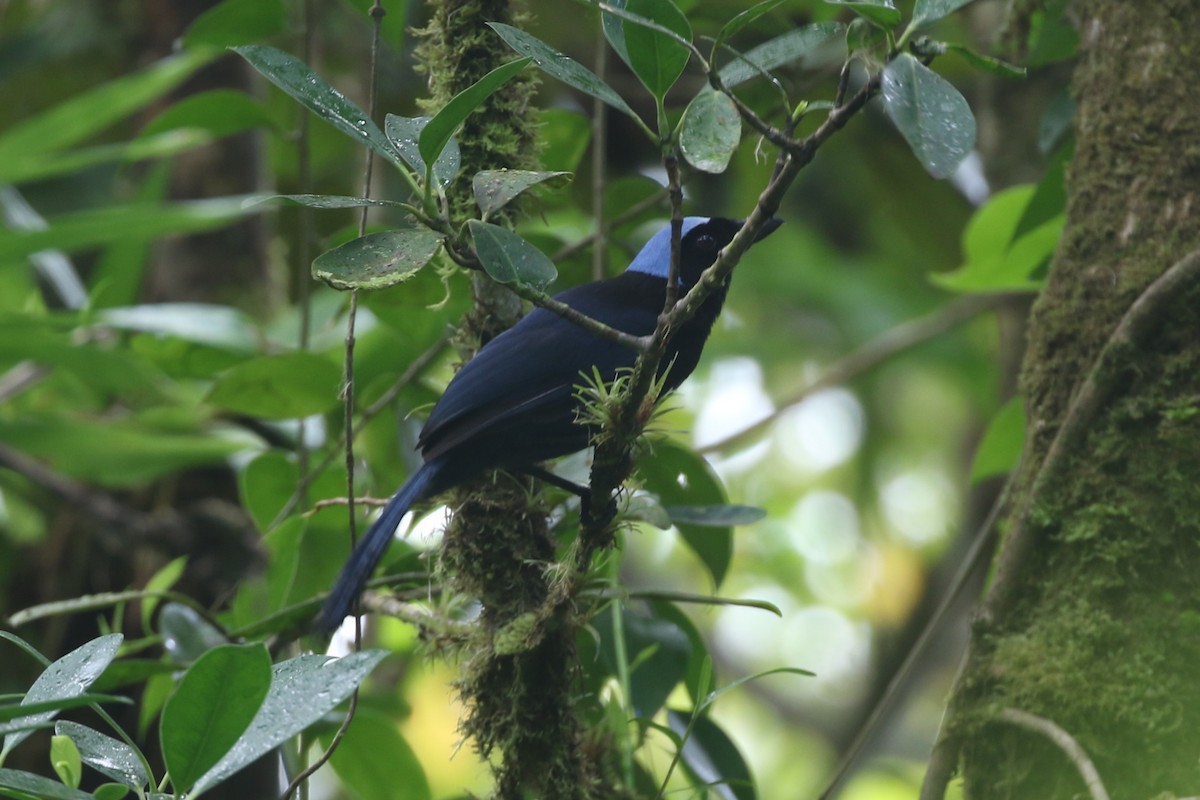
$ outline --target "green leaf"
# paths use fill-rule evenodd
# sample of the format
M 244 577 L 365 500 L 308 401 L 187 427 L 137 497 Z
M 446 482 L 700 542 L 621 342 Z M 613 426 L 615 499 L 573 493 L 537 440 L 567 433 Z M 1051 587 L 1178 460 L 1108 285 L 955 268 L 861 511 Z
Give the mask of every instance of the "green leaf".
M 39 800 L 93 800 L 93 796 L 87 793 L 42 776 L 22 771 L 5 768 L 0 768 L 0 793 L 23 800 L 30 797 Z
M 426 164 L 420 153 L 419 142 L 421 134 L 432 118 L 427 116 L 421 116 L 410 118 L 387 114 L 385 118 L 385 133 L 391 143 L 397 150 L 401 156 L 423 180 L 426 173 Z M 460 169 L 461 154 L 456 139 L 450 138 L 434 164 L 434 176 L 441 186 L 448 186 Z
M 400 795 L 406 800 L 430 800 L 432 794 L 420 762 L 398 729 L 395 721 L 392 717 L 370 709 L 360 708 L 331 760 L 333 768 L 358 799 L 365 800 L 393 800 Z M 328 747 L 334 735 L 332 731 L 321 736 L 322 747 Z
M 143 305 L 108 308 L 97 315 L 97 322 L 116 329 L 175 337 L 186 341 L 241 353 L 255 352 L 262 337 L 254 323 L 243 311 L 227 306 L 192 303 L 160 303 Z
M 815 677 L 815 673 L 805 669 L 790 667 L 780 667 L 762 671 L 742 677 L 709 692 L 697 710 L 703 711 L 712 705 L 719 697 L 728 692 L 749 683 L 771 675 L 780 674 L 792 674 L 807 677 Z
M 659 441 L 654 444 L 652 454 L 639 463 L 638 470 L 644 481 L 645 488 L 659 496 L 664 505 L 724 505 L 726 500 L 725 492 L 718 478 L 706 461 L 693 451 L 673 442 Z M 684 541 L 703 562 L 713 579 L 715 587 L 720 585 L 728 571 L 733 549 L 732 530 L 727 526 L 715 528 L 695 525 L 685 522 L 677 526 Z
M 187 564 L 187 556 L 180 556 L 169 562 L 158 570 L 146 581 L 145 588 L 146 594 L 166 592 L 171 589 L 182 576 Z M 147 596 L 141 602 L 141 618 L 143 629 L 146 633 L 151 632 L 153 615 L 159 604 L 161 597 Z
M 475 244 L 475 250 L 484 269 L 491 278 L 501 283 L 522 283 L 541 290 L 556 278 L 557 272 L 553 262 L 538 249 L 518 235 L 505 228 L 471 219 L 468 224 Z
M 282 0 L 224 0 L 200 15 L 189 25 L 182 38 L 184 47 L 210 46 L 222 48 L 249 43 L 264 39 L 282 31 L 287 20 Z
M 228 754 L 248 727 L 267 695 L 272 680 L 271 659 L 263 644 L 223 645 L 206 652 L 187 671 L 163 711 L 160 726 L 160 737 L 163 757 L 176 794 L 186 794 L 197 779 Z
M 1061 235 L 1064 219 L 1061 213 L 1024 233 L 1017 233 L 1036 191 L 1035 187 L 1025 184 L 998 192 L 976 211 L 963 233 L 964 265 L 954 272 L 932 275 L 931 279 L 938 285 L 960 292 L 976 292 L 1032 290 L 1041 286 L 1032 276 L 1052 255 Z
M 118 781 L 135 790 L 142 789 L 150 784 L 150 777 L 136 751 L 125 743 L 80 724 L 68 721 L 56 722 L 55 730 L 57 734 L 70 737 L 78 748 L 83 763 L 108 777 Z
M 207 132 L 211 137 L 219 138 L 255 128 L 277 128 L 277 122 L 266 107 L 243 92 L 230 89 L 215 89 L 186 97 L 168 107 L 156 116 L 139 131 L 138 138 L 144 138 L 180 129 L 197 129 Z
M 886 29 L 891 29 L 897 26 L 901 19 L 901 12 L 896 9 L 892 0 L 824 0 L 829 4 L 849 7 L 862 17 Z
M 51 737 L 50 752 L 50 758 L 52 767 L 61 782 L 72 788 L 78 788 L 82 778 L 82 763 L 79 750 L 69 737 L 57 734 Z
M 920 161 L 935 179 L 949 176 L 974 146 L 976 133 L 975 119 L 965 100 L 952 85 L 922 64 L 910 54 L 902 53 L 885 66 L 882 76 L 882 97 L 885 109 Z
M 660 101 L 681 75 L 691 55 L 690 50 L 670 33 L 690 42 L 692 33 L 686 17 L 671 0 L 627 0 L 626 7 L 629 13 L 624 19 L 623 36 L 630 66 L 646 88 Z
M 8 164 L 28 158 L 34 154 L 51 152 L 91 139 L 114 123 L 164 95 L 213 58 L 212 52 L 189 51 L 160 61 L 142 71 L 129 76 L 107 81 L 95 89 L 54 106 L 47 111 L 21 122 L 0 135 L 0 164 Z
M 290 498 L 300 477 L 298 466 L 293 458 L 279 450 L 271 450 L 260 455 L 248 463 L 239 474 L 239 487 L 242 504 L 250 514 L 260 531 L 266 533 L 280 511 Z
M 719 77 L 725 88 L 731 88 L 761 74 L 769 72 L 785 64 L 801 58 L 820 45 L 840 34 L 844 26 L 835 22 L 821 22 L 794 29 L 753 48 L 719 70 Z
M 637 717 L 647 719 L 653 718 L 677 685 L 685 677 L 692 654 L 690 637 L 673 621 L 639 612 L 627 606 L 622 609 L 622 620 L 625 637 L 625 652 L 633 667 L 630 674 L 631 694 L 629 700 Z M 617 651 L 614 645 L 612 610 L 607 609 L 594 619 L 592 624 L 600 637 L 600 652 L 611 675 L 617 675 Z
M 42 180 L 83 170 L 101 164 L 116 162 L 131 163 L 142 160 L 169 157 L 201 146 L 211 141 L 211 136 L 201 130 L 176 130 L 149 137 L 145 137 L 122 143 L 101 145 L 64 152 L 36 153 L 20 160 L 0 163 L 0 182 L 16 184 L 36 180 Z
M 680 150 L 690 165 L 703 171 L 716 174 L 724 171 L 740 143 L 741 131 L 741 120 L 736 107 L 731 99 L 723 93 L 706 86 L 689 104 L 685 111 L 679 127 L 679 140 Z
M 117 783 L 102 784 L 94 791 L 93 796 L 96 800 L 122 800 L 129 794 L 130 790 L 127 786 Z M 157 796 L 154 800 L 160 800 Z M 165 798 L 160 799 L 165 800 Z
M 195 784 L 189 797 L 194 798 L 223 781 L 236 772 L 318 721 L 351 694 L 387 653 L 381 649 L 350 654 L 338 660 L 318 655 L 302 655 L 274 666 L 270 690 L 238 746 L 229 752 Z
M 327 83 L 299 59 L 275 48 L 258 45 L 246 45 L 231 48 L 245 59 L 266 78 L 308 108 L 318 116 L 355 140 L 367 145 L 395 165 L 404 168 L 402 160 L 378 126 L 355 104 Z
M 229 198 L 189 201 L 160 205 L 119 205 L 64 214 L 50 219 L 48 229 L 17 231 L 0 228 L 0 264 L 16 261 L 41 250 L 56 249 L 67 253 L 126 240 L 132 237 L 154 237 L 170 234 L 208 230 L 224 226 L 245 215 L 241 198 Z
M 784 0 L 762 0 L 750 8 L 740 12 L 722 27 L 715 39 L 712 52 L 714 57 L 726 40 L 730 38 L 760 17 L 781 5 Z
M 552 170 L 571 171 L 576 170 L 590 142 L 591 134 L 591 125 L 587 117 L 573 110 L 556 108 L 542 110 L 539 115 L 540 121 L 539 132 L 543 147 L 540 158 L 542 165 Z
M 532 57 L 525 57 L 502 65 L 492 70 L 473 84 L 457 94 L 423 127 L 418 140 L 419 153 L 426 164 L 436 161 L 450 139 L 472 112 L 501 87 L 520 72 L 532 61 Z
M 524 192 L 535 186 L 541 185 L 556 188 L 566 185 L 572 178 L 571 173 L 558 171 L 485 170 L 477 173 L 473 179 L 473 189 L 475 200 L 485 219 Z
M 255 441 L 244 432 L 231 429 L 205 432 L 181 432 L 169 424 L 161 426 L 137 419 L 79 419 L 27 416 L 13 419 L 0 419 L 0 441 L 49 462 L 54 468 L 68 475 L 111 487 L 133 486 L 189 466 L 219 464 L 230 456 L 253 445 Z
M 917 28 L 945 17 L 972 0 L 917 0 L 910 23 L 911 28 Z
M 946 51 L 954 53 L 962 57 L 973 66 L 983 71 L 1003 77 L 1012 78 L 1022 78 L 1026 76 L 1027 72 L 1026 68 L 1013 65 L 999 59 L 977 53 L 965 45 L 953 43 L 945 43 Z
M 407 227 L 371 234 L 352 240 L 317 257 L 312 266 L 313 275 L 336 289 L 382 289 L 407 280 L 434 258 L 442 244 L 442 235 L 414 221 Z
M 0 733 L 7 733 L 32 727 L 28 719 L 49 712 L 53 712 L 81 707 L 103 702 L 130 702 L 125 698 L 112 695 L 87 692 L 75 696 L 42 701 L 15 703 L 0 705 L 0 723 L 14 722 L 13 725 L 0 725 Z M 42 725 L 44 721 L 35 724 Z
M 400 202 L 380 199 L 330 195 L 304 194 L 294 194 L 292 195 L 264 195 L 252 197 L 243 201 L 244 208 L 252 208 L 259 205 L 281 203 L 291 205 L 322 209 L 338 209 L 368 207 L 394 207 L 401 208 L 405 205 Z
M 122 634 L 109 634 L 89 641 L 47 666 L 35 681 L 23 698 L 22 705 L 44 701 L 65 699 L 79 696 L 95 681 L 114 658 L 123 639 Z M 8 753 L 29 735 L 29 730 L 6 735 L 0 757 L 0 763 Z M 29 718 L 33 722 L 48 722 L 56 716 L 57 711 L 46 711 Z
M 679 735 L 686 735 L 681 755 L 681 761 L 688 772 L 693 778 L 697 787 L 712 786 L 720 796 L 737 800 L 755 800 L 757 794 L 752 775 L 744 759 L 728 735 L 707 715 L 691 719 L 682 712 L 672 710 L 668 712 L 668 725 Z
M 572 59 L 555 50 L 540 40 L 514 27 L 496 22 L 488 22 L 488 26 L 495 30 L 507 44 L 520 54 L 532 58 L 535 65 L 548 74 L 576 89 L 600 100 L 640 122 L 640 118 L 624 100 L 609 86 L 593 73 Z
M 189 665 L 214 648 L 227 644 L 226 636 L 192 608 L 176 602 L 167 602 L 163 607 L 158 619 L 159 630 L 163 639 L 163 647 L 170 659 L 179 665 Z
M 673 524 L 687 524 L 705 527 L 719 527 L 751 525 L 766 517 L 766 511 L 757 507 L 742 505 L 669 505 L 665 507 Z
M 971 476 L 972 484 L 993 476 L 1007 473 L 1017 466 L 1023 449 L 1026 421 L 1023 405 L 1020 397 L 1014 397 L 999 410 L 990 422 L 977 449 L 972 463 Z
M 219 377 L 205 400 L 218 408 L 267 419 L 293 419 L 324 412 L 336 404 L 342 377 L 342 368 L 327 358 L 306 352 L 295 352 L 283 355 L 261 357 L 234 366 Z

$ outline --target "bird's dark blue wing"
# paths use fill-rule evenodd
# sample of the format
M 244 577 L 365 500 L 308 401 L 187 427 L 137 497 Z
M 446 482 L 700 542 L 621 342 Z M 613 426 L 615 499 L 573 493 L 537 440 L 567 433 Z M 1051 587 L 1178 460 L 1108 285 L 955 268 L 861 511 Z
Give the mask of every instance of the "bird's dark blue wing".
M 620 368 L 633 366 L 636 352 L 603 338 L 544 309 L 536 309 L 511 329 L 494 338 L 457 374 L 430 415 L 418 441 L 426 459 L 433 459 L 466 444 L 484 466 L 532 463 L 586 447 L 587 431 L 575 423 L 574 390 L 595 367 L 605 380 L 611 380 Z M 556 297 L 580 311 L 624 332 L 642 336 L 652 331 L 662 302 L 661 280 L 656 293 L 654 281 L 626 275 L 564 292 Z

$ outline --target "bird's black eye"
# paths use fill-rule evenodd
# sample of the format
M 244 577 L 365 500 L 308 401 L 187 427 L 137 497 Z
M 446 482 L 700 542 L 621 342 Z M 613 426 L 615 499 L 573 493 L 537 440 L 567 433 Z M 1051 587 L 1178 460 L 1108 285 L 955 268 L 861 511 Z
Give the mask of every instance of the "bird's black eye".
M 716 246 L 716 241 L 713 236 L 706 234 L 701 234 L 696 241 L 696 246 L 703 251 L 712 251 Z

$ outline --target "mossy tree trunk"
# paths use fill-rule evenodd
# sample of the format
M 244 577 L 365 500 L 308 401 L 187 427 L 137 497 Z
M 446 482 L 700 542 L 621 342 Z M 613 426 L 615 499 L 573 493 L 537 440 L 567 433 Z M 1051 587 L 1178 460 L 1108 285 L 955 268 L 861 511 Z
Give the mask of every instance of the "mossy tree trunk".
M 461 653 L 463 669 L 458 685 L 469 711 L 461 729 L 481 754 L 495 765 L 496 796 L 505 800 L 533 797 L 560 800 L 621 797 L 612 773 L 614 761 L 607 743 L 586 731 L 575 706 L 577 663 L 574 641 L 578 625 L 562 583 L 555 581 L 556 543 L 547 523 L 547 509 L 535 484 L 500 472 L 453 492 L 454 517 L 445 534 L 441 555 L 442 574 L 457 591 L 478 599 L 482 607 L 477 633 Z M 515 56 L 486 22 L 521 23 L 511 0 L 447 0 L 430 4 L 430 19 L 421 33 L 418 59 L 430 82 L 429 114 L 438 111 L 451 97 Z M 476 214 L 470 179 L 480 169 L 527 169 L 536 167 L 536 119 L 531 101 L 535 80 L 528 71 L 491 96 L 467 121 L 458 135 L 463 169 L 447 192 L 453 216 L 459 220 Z M 512 292 L 477 273 L 472 280 L 474 303 L 460 331 L 460 350 L 468 358 L 479 345 L 518 321 L 522 304 Z M 512 221 L 502 213 L 494 222 Z
M 1029 422 L 1025 456 L 1013 489 L 1005 540 L 939 750 L 956 754 L 968 798 L 1070 798 L 1088 796 L 1082 773 L 1089 758 L 1098 779 L 1114 799 L 1200 795 L 1200 456 L 1200 256 L 1200 46 L 1200 4 L 1188 0 L 1133 4 L 1124 0 L 1078 0 L 1073 8 L 1080 35 L 1080 58 L 1074 79 L 1077 144 L 1068 175 L 1067 226 L 1045 288 L 1034 310 L 1021 384 Z M 1050 737 L 1051 726 L 1073 738 L 1078 747 L 1073 757 Z

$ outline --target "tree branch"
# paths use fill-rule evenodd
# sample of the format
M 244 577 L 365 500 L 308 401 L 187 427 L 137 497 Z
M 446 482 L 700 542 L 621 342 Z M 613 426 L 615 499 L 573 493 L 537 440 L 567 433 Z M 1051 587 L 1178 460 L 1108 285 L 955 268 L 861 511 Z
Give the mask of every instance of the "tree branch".
M 1109 795 L 1095 766 L 1083 748 L 1072 735 L 1051 720 L 1014 708 L 1005 708 L 999 714 L 999 719 L 1045 736 L 1061 750 L 1073 764 L 1079 773 L 1093 800 L 1109 800 Z

